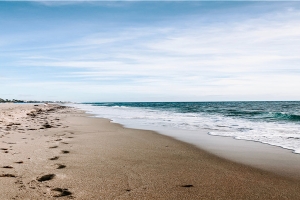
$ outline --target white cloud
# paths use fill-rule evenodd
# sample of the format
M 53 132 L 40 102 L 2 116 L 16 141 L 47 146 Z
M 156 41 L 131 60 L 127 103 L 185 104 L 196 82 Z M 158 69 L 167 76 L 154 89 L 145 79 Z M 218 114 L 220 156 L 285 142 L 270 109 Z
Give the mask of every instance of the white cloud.
M 184 23 L 187 19 L 173 23 L 168 26 L 152 25 L 147 26 L 120 28 L 119 32 L 99 33 L 86 35 L 64 44 L 46 46 L 39 50 L 33 48 L 26 52 L 21 51 L 23 59 L 14 62 L 19 66 L 27 67 L 31 66 L 43 68 L 57 68 L 66 69 L 53 74 L 57 78 L 64 78 L 68 80 L 57 82 L 47 82 L 23 84 L 23 87 L 45 87 L 52 91 L 61 88 L 70 91 L 76 91 L 94 96 L 100 93 L 107 95 L 104 99 L 119 100 L 127 100 L 125 94 L 134 94 L 134 96 L 142 96 L 137 100 L 146 99 L 150 96 L 163 96 L 172 96 L 173 100 L 183 100 L 181 94 L 189 100 L 201 100 L 209 96 L 209 98 L 224 98 L 218 100 L 237 100 L 251 96 L 262 100 L 270 96 L 280 100 L 285 98 L 300 99 L 300 94 L 296 93 L 300 85 L 300 72 L 299 68 L 300 60 L 300 16 L 297 10 L 289 9 L 282 12 L 275 12 L 256 18 L 215 23 L 205 23 L 195 20 L 188 24 Z

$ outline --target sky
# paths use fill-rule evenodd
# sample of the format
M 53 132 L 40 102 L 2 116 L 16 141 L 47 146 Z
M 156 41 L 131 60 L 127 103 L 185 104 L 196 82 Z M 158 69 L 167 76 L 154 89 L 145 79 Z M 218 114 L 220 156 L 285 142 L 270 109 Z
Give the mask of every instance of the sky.
M 109 1 L 68 1 L 64 2 L 50 1 L 0 1 L 0 98 L 31 100 L 54 100 L 82 102 L 163 101 L 227 101 L 300 100 L 300 2 L 294 1 L 283 2 L 241 1 L 122 1 L 115 2 Z

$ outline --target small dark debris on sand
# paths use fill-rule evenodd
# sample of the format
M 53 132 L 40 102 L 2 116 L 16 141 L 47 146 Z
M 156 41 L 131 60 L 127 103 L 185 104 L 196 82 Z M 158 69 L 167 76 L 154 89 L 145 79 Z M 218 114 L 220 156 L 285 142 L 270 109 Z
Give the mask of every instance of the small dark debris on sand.
M 51 180 L 55 177 L 55 174 L 46 174 L 48 175 L 44 175 L 36 179 L 39 181 L 40 182 Z
M 22 161 L 18 161 L 14 163 L 21 164 L 24 162 Z
M 181 185 L 181 187 L 187 187 L 185 188 L 194 187 L 194 186 L 189 184 L 187 185 Z
M 57 148 L 59 146 L 50 146 L 52 147 L 48 147 L 51 148 Z
M 70 151 L 64 150 L 60 151 L 64 154 L 70 153 Z

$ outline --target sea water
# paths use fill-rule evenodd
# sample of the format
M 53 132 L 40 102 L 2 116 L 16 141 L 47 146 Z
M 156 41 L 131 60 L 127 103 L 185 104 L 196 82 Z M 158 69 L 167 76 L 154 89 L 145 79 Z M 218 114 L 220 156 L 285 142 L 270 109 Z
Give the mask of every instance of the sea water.
M 282 147 L 291 150 L 295 153 L 300 153 L 300 102 L 293 102 L 288 102 L 146 102 L 114 103 L 101 103 L 97 102 L 77 104 L 73 105 L 99 117 L 108 118 L 116 122 L 125 124 L 128 123 L 150 127 L 179 129 L 196 131 L 205 129 L 209 135 L 226 136 L 242 140 L 249 140 Z

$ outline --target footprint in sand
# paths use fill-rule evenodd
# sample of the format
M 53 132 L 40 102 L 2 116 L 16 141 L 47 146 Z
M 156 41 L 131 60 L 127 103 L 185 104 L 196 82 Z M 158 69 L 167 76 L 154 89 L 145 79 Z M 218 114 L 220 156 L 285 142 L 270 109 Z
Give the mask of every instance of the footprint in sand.
M 10 169 L 14 167 L 11 166 L 2 166 L 2 168 Z
M 12 174 L 0 174 L 0 177 L 11 177 L 15 178 L 16 176 Z
M 67 142 L 60 142 L 63 144 L 70 144 Z
M 2 149 L 4 153 L 8 153 L 9 152 L 7 148 L 0 148 L 1 151 Z
M 42 176 L 37 178 L 38 181 L 40 182 L 52 180 L 55 176 L 55 174 L 46 174 L 48 175 L 44 175 Z
M 49 160 L 58 160 L 60 158 L 58 156 L 54 156 L 56 157 L 49 158 Z
M 57 193 L 52 196 L 54 197 L 59 197 L 68 196 L 72 194 L 69 190 L 64 188 L 65 189 L 59 188 L 55 188 L 51 190 L 55 193 Z
M 66 165 L 60 164 L 55 164 L 56 168 L 57 169 L 62 169 L 66 167 Z

